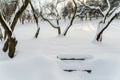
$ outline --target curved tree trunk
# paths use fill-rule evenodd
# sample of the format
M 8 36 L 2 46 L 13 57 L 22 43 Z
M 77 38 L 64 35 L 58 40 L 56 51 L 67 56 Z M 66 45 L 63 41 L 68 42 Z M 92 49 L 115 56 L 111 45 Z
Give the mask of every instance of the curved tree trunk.
M 25 0 L 22 6 L 15 15 L 15 16 L 11 25 L 9 26 L 8 24 L 7 26 L 7 24 L 3 17 L 1 11 L 0 14 L 0 20 L 1 24 L 5 31 L 7 38 L 7 39 L 4 45 L 3 50 L 5 52 L 9 51 L 8 52 L 8 56 L 11 58 L 13 58 L 15 53 L 17 42 L 16 38 L 13 38 L 12 35 L 17 22 L 19 18 L 23 12 L 26 8 L 30 0 Z M 10 27 L 10 30 L 9 28 Z
M 103 32 L 107 29 L 110 24 L 114 19 L 117 15 L 116 13 L 114 16 L 112 16 L 110 20 L 106 23 L 106 21 L 99 24 L 107 24 L 104 26 L 99 26 L 98 31 L 100 27 L 102 27 L 104 28 L 100 30 L 96 37 L 96 40 L 99 42 L 103 41 L 102 40 L 102 36 Z
M 37 25 L 37 30 L 35 36 L 35 38 L 37 38 L 39 34 L 40 30 L 39 24 L 39 20 L 37 16 L 36 17 L 36 12 L 31 2 L 30 1 L 30 5 L 33 12 L 32 12 L 36 23 Z
M 42 16 L 42 10 L 40 14 L 40 15 L 43 20 L 48 22 L 53 28 L 57 29 L 58 33 L 58 35 L 61 35 L 61 29 L 59 25 L 59 22 L 57 20 L 57 26 L 56 26 L 48 19 L 44 18 L 43 14 Z
M 75 6 L 73 16 L 70 22 L 70 23 L 63 34 L 65 37 L 68 31 L 72 25 L 75 18 L 76 13 L 77 9 L 77 5 L 75 1 L 76 0 L 73 0 L 73 2 Z

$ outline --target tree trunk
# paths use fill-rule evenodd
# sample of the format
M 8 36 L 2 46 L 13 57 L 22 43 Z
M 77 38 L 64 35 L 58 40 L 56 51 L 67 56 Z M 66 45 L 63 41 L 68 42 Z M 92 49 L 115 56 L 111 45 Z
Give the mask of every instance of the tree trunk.
M 5 52 L 7 52 L 8 48 L 9 39 L 8 38 L 4 45 L 3 50 Z
M 16 38 L 13 38 L 12 35 L 17 22 L 19 18 L 23 12 L 26 8 L 30 0 L 25 0 L 25 1 L 21 7 L 15 15 L 15 16 L 11 25 L 9 26 L 7 25 L 5 19 L 4 19 L 2 14 L 0 11 L 0 20 L 1 24 L 4 29 L 6 34 L 5 34 L 7 37 L 6 36 L 7 40 L 4 45 L 3 50 L 5 52 L 9 51 L 8 52 L 8 56 L 11 58 L 13 58 L 15 53 L 17 42 Z M 9 29 L 10 26 L 11 29 Z
M 42 10 L 40 14 L 40 15 L 43 20 L 48 22 L 53 28 L 57 29 L 58 33 L 58 35 L 61 35 L 61 29 L 59 25 L 59 23 L 56 19 L 57 23 L 57 26 L 56 26 L 48 19 L 44 18 L 43 14 L 42 16 Z
M 105 27 L 97 34 L 96 39 L 99 43 L 100 42 L 102 41 L 102 33 L 107 29 L 110 24 L 114 19 L 117 15 L 116 13 L 112 18 L 111 16 L 110 22 L 109 20 L 107 24 L 106 23 L 106 19 L 105 21 L 104 19 L 105 23 L 103 22 L 99 24 L 106 24 L 106 25 L 102 27 Z M 100 27 L 100 26 L 99 25 L 99 27 Z
M 7 34 L 5 30 L 4 33 L 4 41 L 7 37 Z
M 40 28 L 40 26 L 37 30 L 36 35 L 35 33 L 35 38 L 37 38 L 39 34 Z
M 66 35 L 68 31 L 72 25 L 75 18 L 76 13 L 77 9 L 77 5 L 75 1 L 76 0 L 73 0 L 73 2 L 75 6 L 73 16 L 70 22 L 70 23 L 63 34 L 63 36 L 67 36 Z
M 3 36 L 2 31 L 0 27 L 0 38 L 2 42 Z
M 8 50 L 9 50 L 8 55 L 11 59 L 12 57 L 13 59 L 16 48 L 17 43 L 16 39 L 11 37 L 9 40 L 8 38 L 4 45 L 3 51 L 6 52 Z
M 11 59 L 12 57 L 13 59 L 14 55 L 16 48 L 17 42 L 15 38 L 11 38 L 10 40 L 9 38 L 9 51 L 8 55 Z
M 61 35 L 61 30 L 59 26 L 58 29 L 58 35 Z
M 39 20 L 36 14 L 37 14 L 31 2 L 30 1 L 30 5 L 33 12 L 32 11 L 36 24 L 37 24 L 37 28 L 38 28 L 35 35 L 35 38 L 37 38 L 39 34 L 40 30 L 39 24 Z

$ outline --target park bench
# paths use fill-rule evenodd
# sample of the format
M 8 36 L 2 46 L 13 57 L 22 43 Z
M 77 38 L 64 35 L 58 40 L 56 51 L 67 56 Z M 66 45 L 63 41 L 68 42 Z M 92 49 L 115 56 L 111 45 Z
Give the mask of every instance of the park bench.
M 68 55 L 63 56 L 65 55 L 60 55 L 56 57 L 58 58 L 56 59 L 60 59 L 58 60 L 62 61 L 62 65 L 61 63 L 63 71 L 68 72 L 73 72 L 82 71 L 86 72 L 90 74 L 92 71 L 92 70 L 88 68 L 89 69 L 79 69 L 78 66 L 82 67 L 81 62 L 84 63 L 86 64 L 84 65 L 90 65 L 84 62 L 92 58 L 90 57 L 92 56 L 81 56 L 81 57 L 77 55 L 75 56 L 76 55 L 71 56 L 73 55 L 69 56 L 70 55 L 66 56 Z M 67 66 L 66 67 L 66 65 L 67 65 Z M 83 65 L 83 67 L 84 67 L 84 66 Z M 73 67 L 74 67 L 74 68 L 73 69 Z M 77 67 L 77 68 L 76 69 L 76 67 Z

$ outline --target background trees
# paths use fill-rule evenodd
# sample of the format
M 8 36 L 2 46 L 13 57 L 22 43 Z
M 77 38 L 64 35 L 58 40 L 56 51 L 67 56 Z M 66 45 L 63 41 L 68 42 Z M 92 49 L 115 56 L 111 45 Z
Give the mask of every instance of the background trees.
M 58 11 L 57 6 L 60 2 L 55 3 L 54 1 L 52 2 L 47 4 L 43 6 L 41 6 L 41 8 L 40 15 L 43 20 L 48 22 L 53 28 L 57 29 L 58 33 L 58 35 L 61 35 L 61 30 L 59 22 L 61 18 L 61 17 Z
M 59 12 L 57 8 L 58 4 L 60 4 L 62 2 L 66 3 L 63 1 L 57 1 L 57 3 L 55 3 L 53 2 L 48 4 L 44 6 L 42 6 L 42 10 L 40 14 L 42 19 L 46 21 L 54 28 L 58 30 L 58 35 L 61 35 L 66 36 L 66 35 L 68 31 L 72 25 L 76 15 L 77 8 L 77 4 L 75 0 L 70 0 L 72 1 L 67 1 L 67 5 L 63 5 L 65 6 L 61 9 L 62 11 L 63 12 Z M 64 33 L 61 33 L 60 20 L 62 20 L 66 18 L 67 17 L 68 17 L 70 21 L 69 22 L 69 23 L 66 28 L 63 32 Z M 62 3 L 61 6 L 63 6 Z
M 92 3 L 92 5 L 86 4 L 82 2 L 81 2 L 84 6 L 89 8 L 90 9 L 94 9 L 95 11 L 95 9 L 99 10 L 99 14 L 100 12 L 103 16 L 103 18 L 99 23 L 99 27 L 98 25 L 97 31 L 96 38 L 95 38 L 97 42 L 101 42 L 102 40 L 102 35 L 104 31 L 108 28 L 110 24 L 118 15 L 120 11 L 120 5 L 119 0 L 116 1 L 112 0 L 105 0 L 104 2 L 105 8 L 103 9 L 101 9 L 101 6 L 97 6 Z

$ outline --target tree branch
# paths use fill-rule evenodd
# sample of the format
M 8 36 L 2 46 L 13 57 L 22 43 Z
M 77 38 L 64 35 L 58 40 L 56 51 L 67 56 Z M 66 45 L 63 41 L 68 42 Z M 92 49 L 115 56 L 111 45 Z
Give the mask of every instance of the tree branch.
M 0 20 L 1 24 L 8 36 L 9 38 L 12 34 L 12 33 L 10 29 L 9 29 L 7 24 L 6 24 L 1 12 L 0 13 Z
M 50 20 L 45 18 L 42 14 L 42 10 L 40 13 L 41 18 L 45 21 L 46 21 L 54 28 L 58 28 L 58 25 L 57 27 L 51 22 L 50 21 Z
M 28 4 L 30 1 L 31 0 L 25 0 L 22 6 L 17 13 L 16 13 L 12 23 L 10 27 L 11 27 L 12 31 L 13 31 L 18 20 L 21 15 L 26 8 Z
M 75 6 L 74 9 L 74 13 L 70 22 L 70 23 L 63 34 L 65 37 L 68 31 L 72 25 L 75 18 L 75 17 L 77 10 L 77 5 L 75 1 L 76 0 L 73 0 L 74 6 Z

